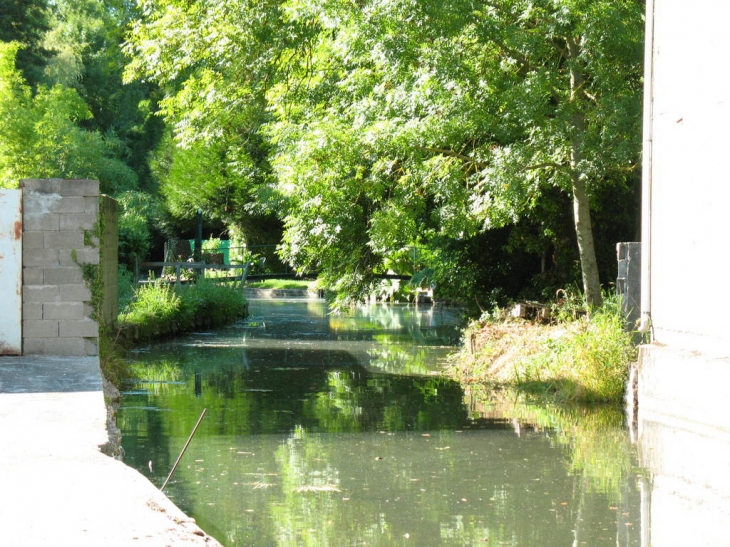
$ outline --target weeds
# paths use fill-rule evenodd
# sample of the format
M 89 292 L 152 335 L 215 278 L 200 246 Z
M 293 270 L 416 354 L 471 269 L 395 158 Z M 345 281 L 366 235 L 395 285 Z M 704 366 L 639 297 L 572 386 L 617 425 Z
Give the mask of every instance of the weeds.
M 620 401 L 623 396 L 630 363 L 636 359 L 636 349 L 633 343 L 633 334 L 624 330 L 625 323 L 617 296 L 607 295 L 602 306 L 589 315 L 579 313 L 581 309 L 575 297 L 565 299 L 565 309 L 558 304 L 552 311 L 557 323 L 549 326 L 505 319 L 503 314 L 494 313 L 471 326 L 466 331 L 464 348 L 457 357 L 451 369 L 451 374 L 468 383 L 480 382 L 512 386 L 524 392 L 546 395 L 553 399 L 576 401 Z
M 200 327 L 211 327 L 228 323 L 245 314 L 246 303 L 238 285 L 230 286 L 220 285 L 202 278 L 194 284 L 177 287 L 159 280 L 136 289 L 134 299 L 119 318 L 120 331 L 124 337 L 139 341 L 149 340 L 159 337 L 188 332 Z

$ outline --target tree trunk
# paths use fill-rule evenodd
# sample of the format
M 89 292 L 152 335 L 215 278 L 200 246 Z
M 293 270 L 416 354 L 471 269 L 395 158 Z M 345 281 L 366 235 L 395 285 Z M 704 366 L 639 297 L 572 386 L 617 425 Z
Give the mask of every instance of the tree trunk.
M 573 133 L 571 137 L 571 176 L 573 199 L 574 224 L 576 232 L 582 275 L 584 293 L 589 312 L 602 304 L 602 297 L 592 227 L 589 198 L 581 166 L 583 158 L 581 144 L 585 131 L 585 116 L 578 104 L 580 100 L 580 88 L 584 85 L 584 80 L 579 59 L 580 47 L 577 40 L 568 38 L 567 43 L 570 60 L 571 100 L 574 109 L 573 120 Z
M 589 202 L 585 181 L 582 180 L 580 173 L 572 172 L 573 205 L 574 221 L 581 265 L 583 288 L 589 311 L 601 305 L 602 297 L 592 229 Z

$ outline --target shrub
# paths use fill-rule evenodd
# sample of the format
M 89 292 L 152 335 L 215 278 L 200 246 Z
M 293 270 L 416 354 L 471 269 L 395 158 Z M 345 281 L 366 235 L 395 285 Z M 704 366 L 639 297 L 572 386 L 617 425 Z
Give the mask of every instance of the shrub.
M 135 298 L 127 307 L 126 312 L 119 316 L 120 332 L 125 333 L 125 337 L 140 341 L 187 332 L 199 327 L 213 327 L 228 323 L 244 315 L 246 310 L 245 298 L 238 285 L 230 286 L 220 285 L 202 278 L 193 284 L 176 287 L 169 283 L 158 280 L 142 286 L 135 291 Z
M 553 399 L 577 401 L 620 401 L 623 396 L 630 363 L 636 359 L 636 348 L 633 342 L 633 333 L 624 330 L 625 321 L 620 309 L 620 302 L 618 296 L 606 295 L 602 306 L 589 316 L 577 312 L 581 311 L 573 297 L 560 304 L 567 307 L 553 310 L 553 316 L 558 318 L 557 323 L 549 326 L 506 318 L 504 313 L 495 313 L 473 323 L 465 330 L 464 348 L 455 358 L 450 373 L 462 382 L 471 383 L 477 382 L 516 387 L 519 391 L 548 395 Z
M 633 343 L 633 334 L 624 330 L 625 321 L 620 309 L 618 297 L 606 296 L 604 304 L 592 314 L 564 323 L 565 330 L 557 337 L 547 339 L 541 351 L 520 360 L 515 369 L 516 383 L 526 389 L 541 388 L 558 393 L 560 398 L 587 401 L 619 401 L 623 396 L 630 364 L 636 357 L 636 349 Z

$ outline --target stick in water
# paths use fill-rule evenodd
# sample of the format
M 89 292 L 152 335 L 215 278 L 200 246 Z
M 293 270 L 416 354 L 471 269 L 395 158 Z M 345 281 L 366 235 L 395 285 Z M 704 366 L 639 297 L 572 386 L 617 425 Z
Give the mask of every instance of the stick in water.
M 204 408 L 188 439 L 183 448 L 166 479 L 160 488 L 160 491 L 164 490 L 165 487 L 170 479 L 174 473 L 182 458 L 189 445 L 201 422 L 207 411 L 207 408 Z

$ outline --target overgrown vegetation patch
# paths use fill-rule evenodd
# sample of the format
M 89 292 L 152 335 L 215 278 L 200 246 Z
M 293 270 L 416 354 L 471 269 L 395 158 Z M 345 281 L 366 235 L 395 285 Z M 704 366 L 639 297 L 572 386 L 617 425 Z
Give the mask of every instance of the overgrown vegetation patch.
M 520 391 L 548 396 L 553 399 L 568 401 L 620 401 L 623 397 L 630 364 L 636 359 L 637 351 L 633 341 L 633 333 L 624 330 L 624 320 L 617 297 L 607 297 L 603 305 L 590 315 L 575 317 L 571 314 L 555 313 L 558 318 L 553 324 L 545 325 L 512 318 L 501 312 L 495 312 L 471 323 L 465 331 L 463 348 L 455 358 L 448 373 L 466 384 L 481 383 L 514 388 Z
M 200 328 L 209 328 L 229 323 L 245 315 L 247 308 L 246 300 L 238 284 L 230 285 L 223 285 L 201 278 L 197 282 L 177 287 L 159 280 L 142 286 L 135 291 L 133 299 L 122 312 L 119 317 L 119 329 L 120 339 L 125 342 L 142 342 L 162 337 L 180 334 Z

